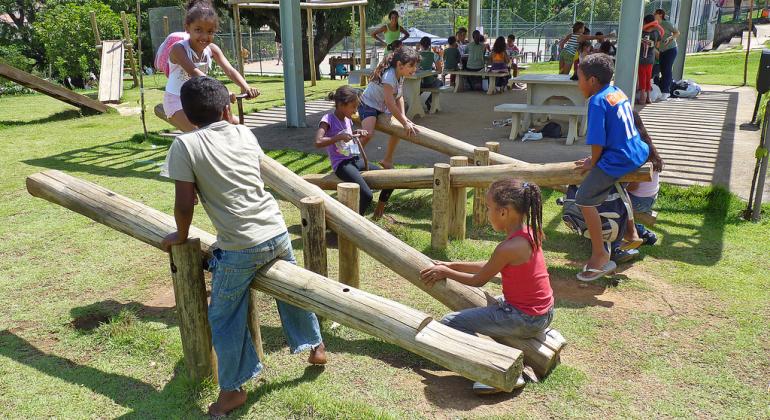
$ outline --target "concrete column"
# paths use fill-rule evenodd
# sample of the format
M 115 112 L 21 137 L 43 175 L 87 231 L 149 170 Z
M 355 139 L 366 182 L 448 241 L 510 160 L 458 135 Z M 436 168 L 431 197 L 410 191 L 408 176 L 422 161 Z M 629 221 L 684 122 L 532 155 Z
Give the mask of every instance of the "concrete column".
M 301 39 L 301 19 L 300 0 L 280 0 L 280 15 L 281 37 L 283 56 L 284 81 L 286 105 L 286 122 L 288 127 L 306 127 L 305 113 L 302 46 Z
M 677 46 L 678 52 L 673 65 L 673 76 L 674 80 L 681 80 L 683 76 L 686 54 L 692 10 L 692 0 L 680 0 L 679 5 L 678 30 L 680 34 L 677 40 Z
M 481 0 L 469 0 L 468 25 L 468 39 L 471 39 L 471 35 L 476 28 L 480 24 L 481 4 Z
M 618 33 L 617 56 L 615 74 L 615 85 L 626 93 L 631 103 L 634 103 L 637 83 L 641 36 L 641 32 L 644 9 L 644 2 L 636 0 L 623 0 L 621 7 L 621 14 Z

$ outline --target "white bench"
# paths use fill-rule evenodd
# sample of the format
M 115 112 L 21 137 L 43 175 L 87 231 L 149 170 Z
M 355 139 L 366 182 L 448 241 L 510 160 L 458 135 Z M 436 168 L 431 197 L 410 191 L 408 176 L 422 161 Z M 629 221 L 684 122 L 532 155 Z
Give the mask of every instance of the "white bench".
M 463 70 L 451 70 L 445 73 L 452 75 L 456 75 L 455 86 L 454 91 L 455 93 L 464 91 L 464 82 L 463 77 L 485 77 L 489 78 L 487 93 L 488 95 L 492 95 L 496 93 L 495 87 L 496 85 L 495 81 L 497 77 L 510 77 L 510 73 L 506 72 L 473 71 Z
M 524 104 L 501 104 L 494 107 L 494 112 L 502 112 L 511 113 L 512 117 L 511 130 L 509 138 L 514 141 L 518 136 L 522 119 L 519 117 L 523 114 L 544 114 L 569 115 L 569 127 L 567 135 L 566 144 L 572 145 L 577 137 L 578 127 L 578 118 L 586 115 L 586 106 L 562 105 L 541 105 L 537 106 Z
M 431 99 L 431 105 L 429 113 L 433 114 L 441 110 L 440 101 L 440 93 L 448 91 L 453 89 L 449 86 L 441 86 L 443 87 L 427 88 L 420 88 L 420 93 L 430 93 Z

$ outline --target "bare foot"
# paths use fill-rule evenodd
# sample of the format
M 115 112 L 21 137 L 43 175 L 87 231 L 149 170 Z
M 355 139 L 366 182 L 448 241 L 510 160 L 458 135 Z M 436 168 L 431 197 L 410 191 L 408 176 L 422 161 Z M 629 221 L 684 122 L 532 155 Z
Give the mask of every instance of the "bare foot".
M 219 417 L 224 416 L 231 411 L 245 404 L 247 398 L 246 391 L 242 389 L 232 391 L 220 391 L 217 401 L 209 406 L 208 412 L 210 416 Z
M 384 160 L 380 162 L 380 163 L 384 170 L 385 169 L 393 169 L 393 163 L 390 161 L 384 161 Z
M 372 219 L 374 220 L 378 220 L 383 216 L 385 208 L 385 203 L 381 202 L 378 202 L 375 209 L 373 213 Z
M 327 362 L 327 357 L 325 351 L 325 346 L 323 342 L 322 343 L 313 349 L 312 348 L 308 359 L 308 363 L 315 365 L 325 365 Z
M 590 259 L 586 263 L 587 268 L 601 269 L 602 267 L 610 261 L 610 254 L 603 253 L 597 256 L 592 255 Z

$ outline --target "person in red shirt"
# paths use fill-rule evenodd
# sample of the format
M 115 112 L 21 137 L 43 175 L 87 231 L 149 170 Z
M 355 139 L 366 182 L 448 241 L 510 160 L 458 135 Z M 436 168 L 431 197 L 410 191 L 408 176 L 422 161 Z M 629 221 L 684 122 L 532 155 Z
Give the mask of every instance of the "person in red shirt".
M 501 272 L 503 295 L 491 306 L 466 309 L 446 315 L 441 322 L 451 327 L 469 334 L 481 334 L 493 337 L 510 337 L 531 338 L 544 331 L 552 321 L 554 313 L 554 298 L 541 246 L 543 236 L 542 227 L 542 199 L 540 189 L 537 185 L 513 179 L 504 179 L 492 183 L 486 196 L 487 215 L 493 229 L 498 232 L 505 232 L 507 237 L 496 248 L 488 261 L 468 262 L 446 262 L 436 261 L 434 265 L 421 271 L 422 280 L 429 286 L 445 279 L 451 279 L 470 286 L 481 287 L 496 275 Z M 503 391 L 477 382 L 473 388 L 479 395 Z M 519 386 L 524 386 L 524 380 L 520 377 Z

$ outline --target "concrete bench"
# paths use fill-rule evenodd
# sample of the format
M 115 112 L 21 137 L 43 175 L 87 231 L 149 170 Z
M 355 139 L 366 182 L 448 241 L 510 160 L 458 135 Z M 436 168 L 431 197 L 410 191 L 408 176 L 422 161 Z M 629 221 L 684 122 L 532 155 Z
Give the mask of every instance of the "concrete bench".
M 456 76 L 454 91 L 455 93 L 464 91 L 464 82 L 463 77 L 476 77 L 489 78 L 487 93 L 488 95 L 492 95 L 496 92 L 495 88 L 496 84 L 495 82 L 497 77 L 510 77 L 510 73 L 506 72 L 473 71 L 461 70 L 452 70 L 445 73 Z
M 537 106 L 524 104 L 501 104 L 494 107 L 494 112 L 504 112 L 511 113 L 512 117 L 511 130 L 509 138 L 514 141 L 518 136 L 521 123 L 521 114 L 544 114 L 565 115 L 569 116 L 569 125 L 566 142 L 567 145 L 572 145 L 577 137 L 578 129 L 578 118 L 586 115 L 586 106 L 562 105 L 541 105 Z
M 431 99 L 431 105 L 429 113 L 433 114 L 441 110 L 440 101 L 440 93 L 452 90 L 452 87 L 448 86 L 441 86 L 443 87 L 429 88 L 420 88 L 420 93 L 430 93 Z

